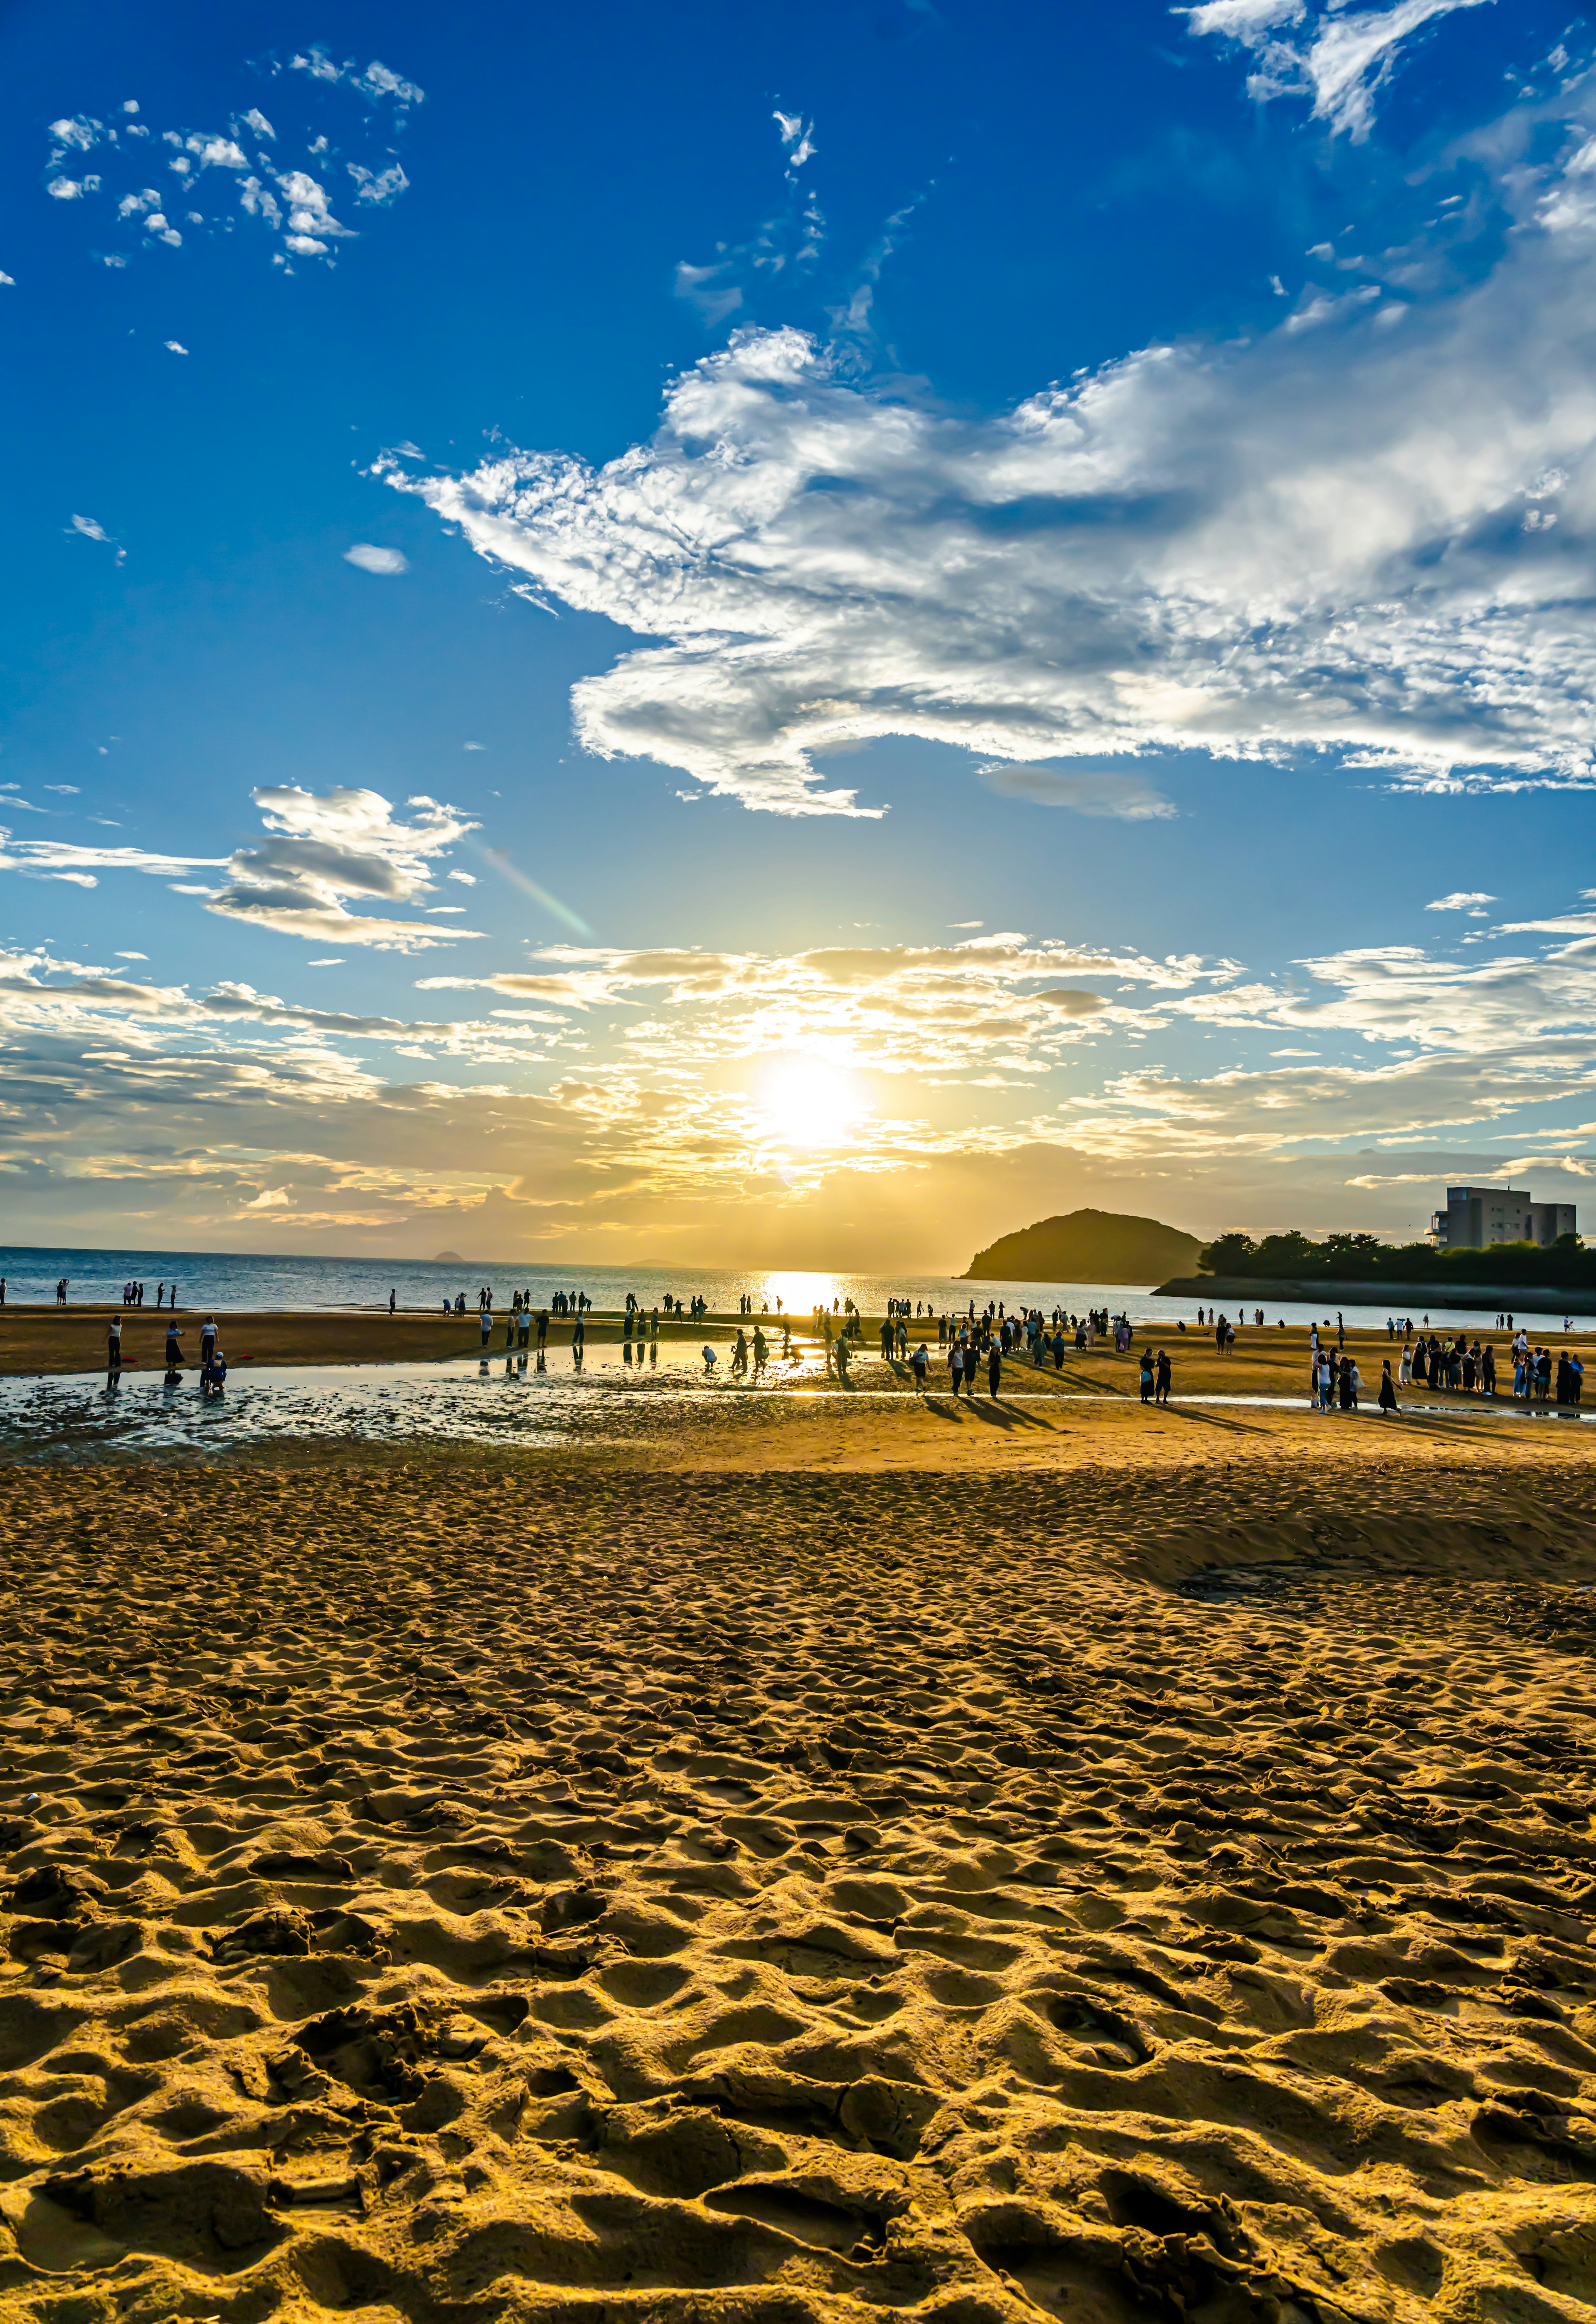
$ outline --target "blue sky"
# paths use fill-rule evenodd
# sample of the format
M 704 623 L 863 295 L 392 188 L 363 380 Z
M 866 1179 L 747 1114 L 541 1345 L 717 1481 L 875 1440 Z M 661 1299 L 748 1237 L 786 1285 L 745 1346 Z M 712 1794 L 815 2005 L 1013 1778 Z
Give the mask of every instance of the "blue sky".
M 865 4 L 654 12 L 15 6 L 0 21 L 7 470 L 0 841 L 0 1176 L 13 1239 L 885 1267 L 960 1264 L 991 1234 L 1086 1201 L 1189 1225 L 1421 1230 L 1447 1176 L 1532 1173 L 1536 1192 L 1578 1201 L 1596 1133 L 1590 853 L 1596 104 L 1585 26 L 1537 5 L 1218 0 L 1190 9 Z

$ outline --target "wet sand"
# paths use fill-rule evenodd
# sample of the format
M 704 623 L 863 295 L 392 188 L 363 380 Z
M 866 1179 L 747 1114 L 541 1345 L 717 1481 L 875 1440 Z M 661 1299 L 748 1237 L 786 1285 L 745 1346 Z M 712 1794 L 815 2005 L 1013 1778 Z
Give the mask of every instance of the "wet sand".
M 0 1773 L 0 2312 L 65 2324 L 358 2317 L 366 2324 L 471 2319 L 1099 2320 L 1581 2318 L 1596 2294 L 1595 1565 L 1584 1431 L 1176 1409 L 1035 1395 L 1006 1418 L 905 1395 L 613 1399 L 582 1446 L 506 1459 L 472 1448 L 361 1458 L 310 1441 L 231 1464 L 0 1469 L 10 1598 Z
M 1230 1354 L 1221 1357 L 1206 1332 L 1172 1330 L 1163 1322 L 1136 1323 L 1131 1352 L 1122 1356 L 1103 1342 L 1081 1355 L 1069 1347 L 1062 1370 L 1014 1357 L 1004 1361 L 1003 1393 L 1011 1397 L 1046 1390 L 1138 1397 L 1139 1357 L 1143 1345 L 1169 1351 L 1176 1394 L 1265 1395 L 1307 1401 L 1308 1341 L 1305 1326 L 1245 1328 Z M 478 1318 L 419 1312 L 216 1311 L 222 1347 L 233 1370 L 322 1364 L 447 1362 L 480 1355 L 483 1346 Z M 104 1373 L 110 1307 L 9 1306 L 0 1309 L 0 1378 Z M 756 1323 L 765 1333 L 773 1358 L 770 1386 L 779 1383 L 782 1323 L 777 1319 L 715 1315 L 695 1322 L 661 1320 L 657 1338 L 661 1350 L 696 1348 L 706 1339 L 724 1352 L 740 1326 L 751 1338 Z M 147 1310 L 124 1311 L 123 1364 L 128 1376 L 163 1373 L 166 1317 Z M 1363 1403 L 1374 1405 L 1384 1360 L 1397 1375 L 1402 1342 L 1378 1332 L 1348 1332 L 1344 1346 L 1361 1371 Z M 880 1353 L 880 1318 L 867 1319 L 851 1369 L 857 1386 L 913 1389 L 907 1365 L 882 1363 Z M 1587 1366 L 1596 1361 L 1596 1332 L 1533 1334 L 1534 1344 L 1577 1351 Z M 937 1348 L 935 1322 L 911 1332 L 910 1348 L 927 1341 L 933 1388 L 947 1388 L 946 1350 Z M 1504 1330 L 1468 1335 L 1496 1346 L 1500 1401 L 1511 1402 L 1510 1334 Z M 611 1314 L 586 1321 L 586 1343 L 594 1351 L 623 1344 L 623 1320 Z M 180 1312 L 185 1369 L 198 1370 L 204 1308 Z M 547 1340 L 549 1357 L 568 1362 L 573 1331 L 569 1319 L 551 1318 Z M 1483 1399 L 1419 1384 L 1411 1393 L 1478 1408 Z M 494 1322 L 486 1352 L 502 1360 L 507 1351 L 507 1317 L 502 1311 Z M 790 1318 L 796 1344 L 811 1352 L 821 1349 L 810 1318 Z

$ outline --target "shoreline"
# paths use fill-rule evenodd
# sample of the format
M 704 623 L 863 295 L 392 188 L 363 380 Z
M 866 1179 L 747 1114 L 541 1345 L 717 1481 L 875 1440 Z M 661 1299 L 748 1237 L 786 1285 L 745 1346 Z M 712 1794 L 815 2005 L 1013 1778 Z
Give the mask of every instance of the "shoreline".
M 1288 1301 L 1294 1304 L 1385 1306 L 1393 1312 L 1399 1305 L 1405 1313 L 1459 1313 L 1494 1309 L 1517 1312 L 1525 1300 L 1535 1303 L 1526 1312 L 1536 1314 L 1596 1314 L 1596 1290 L 1560 1291 L 1555 1286 L 1447 1284 L 1427 1285 L 1202 1276 L 1173 1278 L 1157 1287 L 1152 1296 L 1207 1301 Z

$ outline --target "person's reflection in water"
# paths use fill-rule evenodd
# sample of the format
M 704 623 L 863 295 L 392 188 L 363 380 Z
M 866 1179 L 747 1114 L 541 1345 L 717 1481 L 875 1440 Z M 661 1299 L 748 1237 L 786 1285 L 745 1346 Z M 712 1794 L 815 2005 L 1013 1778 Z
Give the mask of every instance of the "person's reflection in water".
M 581 1338 L 574 1338 L 572 1345 L 573 1369 L 578 1374 L 583 1370 L 584 1343 Z
M 623 1342 L 623 1361 L 625 1365 L 630 1366 L 632 1360 L 632 1342 L 629 1335 Z
M 540 1343 L 536 1351 L 536 1360 L 535 1370 L 540 1374 L 546 1373 L 546 1351 L 543 1344 Z
M 484 1354 L 479 1360 L 479 1377 L 484 1380 L 489 1377 L 489 1360 Z
M 650 1340 L 649 1347 L 649 1360 L 650 1367 L 657 1366 L 658 1359 L 658 1340 Z

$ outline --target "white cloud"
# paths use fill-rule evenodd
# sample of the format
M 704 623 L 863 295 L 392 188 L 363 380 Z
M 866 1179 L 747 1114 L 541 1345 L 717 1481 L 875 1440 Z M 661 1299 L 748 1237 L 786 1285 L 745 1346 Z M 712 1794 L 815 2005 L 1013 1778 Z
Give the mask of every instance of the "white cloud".
M 1498 899 L 1495 896 L 1484 891 L 1453 891 L 1442 898 L 1434 900 L 1425 905 L 1425 909 L 1431 912 L 1460 910 L 1467 910 L 1485 906 Z
M 7 833 L 0 829 L 0 872 L 9 871 L 79 876 L 88 872 L 112 870 L 136 872 L 170 880 L 175 874 L 194 869 L 225 864 L 226 858 L 194 858 L 160 853 L 135 848 L 78 844 L 53 840 L 14 841 Z
M 241 208 L 282 239 L 272 263 L 292 274 L 291 258 L 330 258 L 334 244 L 355 234 L 335 216 L 327 186 L 307 168 L 278 168 L 278 157 L 263 150 L 278 143 L 278 128 L 253 106 L 232 119 L 228 131 L 167 129 L 160 133 L 169 168 L 191 200 L 207 172 L 232 172 L 237 182 Z M 88 115 L 52 124 L 46 190 L 60 202 L 79 201 L 101 188 L 100 175 L 76 176 L 58 167 L 70 156 L 101 147 L 105 171 L 131 163 L 134 151 L 122 141 L 151 135 L 144 124 L 129 122 L 109 131 Z M 335 66 L 318 51 L 295 61 L 315 78 L 342 84 L 371 107 L 392 99 L 400 121 L 423 93 L 376 61 L 361 73 L 351 65 Z M 152 241 L 180 248 L 184 237 L 157 190 L 146 188 L 121 190 L 115 207 L 123 223 L 143 221 L 145 247 Z M 371 208 L 387 208 L 409 185 L 407 174 L 387 146 L 385 158 L 347 162 L 358 200 Z M 308 140 L 309 158 L 329 153 L 329 140 L 324 133 Z M 94 252 L 90 255 L 103 265 L 125 266 L 124 254 Z M 193 208 L 185 213 L 188 225 L 207 229 L 206 214 Z M 244 139 L 254 139 L 259 174 L 252 172 Z
M 354 545 L 344 552 L 345 560 L 369 573 L 383 576 L 399 576 L 409 569 L 409 559 L 397 549 L 361 542 Z
M 1038 805 L 1063 807 L 1084 815 L 1132 820 L 1167 819 L 1178 813 L 1173 803 L 1137 776 L 1099 768 L 1073 771 L 1047 767 L 999 762 L 980 767 L 977 771 L 986 788 L 1001 796 Z
M 1409 786 L 1450 788 L 1596 783 L 1587 705 L 1596 689 L 1596 642 L 1581 609 L 1596 589 L 1596 422 L 1588 318 L 1596 301 L 1596 225 L 1551 233 L 1536 212 L 1562 164 L 1515 161 L 1498 188 L 1519 222 L 1481 281 L 1414 306 L 1394 337 L 1370 316 L 1295 336 L 1278 327 L 1248 342 L 1149 348 L 989 420 L 963 418 L 896 383 L 881 394 L 798 330 L 747 330 L 671 384 L 658 434 L 599 470 L 561 454 L 506 452 L 463 476 L 411 475 L 385 457 L 378 472 L 539 592 L 652 639 L 574 690 L 577 732 L 595 754 L 652 757 L 713 791 L 783 814 L 867 812 L 852 790 L 822 788 L 815 757 L 887 733 L 919 735 L 1015 762 L 1174 749 L 1253 758 L 1327 750 Z M 1557 531 L 1525 536 L 1522 510 L 1561 471 Z
M 240 187 L 241 206 L 248 215 L 260 217 L 270 227 L 276 228 L 281 222 L 281 210 L 273 195 L 253 174 L 243 180 Z
M 163 343 L 166 349 L 179 355 L 188 355 L 189 351 L 180 343 L 171 338 Z
M 410 181 L 401 165 L 396 162 L 376 174 L 356 162 L 346 164 L 348 173 L 357 183 L 357 200 L 379 207 L 386 207 L 409 187 Z
M 15 287 L 15 278 L 0 270 L 0 286 Z
M 813 122 L 806 124 L 800 115 L 788 115 L 777 108 L 772 116 L 778 126 L 782 144 L 786 150 L 789 168 L 795 171 L 802 167 L 815 153 Z
M 115 956 L 120 959 L 131 961 L 147 961 L 148 955 L 141 952 L 127 950 L 117 952 Z
M 51 141 L 51 166 L 63 158 L 69 150 L 88 152 L 99 143 L 104 132 L 104 124 L 93 116 L 80 115 L 56 121 L 50 125 L 48 134 Z
M 251 794 L 263 813 L 268 835 L 256 847 L 238 849 L 228 862 L 226 884 L 208 897 L 208 909 L 318 942 L 337 941 L 399 951 L 420 950 L 480 934 L 350 911 L 346 899 L 408 903 L 431 890 L 430 862 L 476 826 L 453 808 L 421 796 L 408 802 L 417 812 L 409 823 L 397 818 L 388 799 L 371 790 L 340 788 L 318 796 L 295 787 L 263 787 Z
M 276 181 L 289 203 L 287 247 L 300 255 L 326 255 L 328 244 L 318 237 L 345 238 L 355 232 L 340 224 L 332 214 L 326 188 L 302 170 L 278 173 Z
M 41 787 L 45 789 L 56 793 L 68 796 L 80 796 L 80 787 L 69 784 L 48 784 Z
M 1400 0 L 1388 10 L 1342 11 L 1332 1 L 1324 11 L 1312 13 L 1298 0 L 1209 0 L 1185 10 L 1193 33 L 1218 36 L 1259 52 L 1259 65 L 1248 82 L 1249 92 L 1259 104 L 1286 95 L 1313 97 L 1313 117 L 1327 122 L 1333 134 L 1345 132 L 1356 142 L 1367 137 L 1373 124 L 1376 96 L 1391 77 L 1404 44 L 1425 25 L 1482 0 Z
M 112 538 L 97 520 L 75 513 L 71 520 L 72 529 L 84 537 L 97 542 L 111 545 Z
M 246 157 L 237 143 L 231 139 L 217 135 L 189 134 L 185 141 L 188 152 L 197 155 L 200 170 L 217 166 L 241 171 L 248 167 Z
M 476 885 L 476 876 L 459 870 L 452 870 L 446 875 L 448 880 L 467 885 Z
M 374 104 L 391 97 L 400 112 L 424 101 L 424 90 L 396 74 L 379 60 L 374 60 L 364 71 L 356 73 L 353 59 L 337 65 L 321 47 L 314 46 L 308 54 L 295 54 L 291 60 L 291 69 L 303 71 L 315 79 L 332 84 L 345 82 Z

